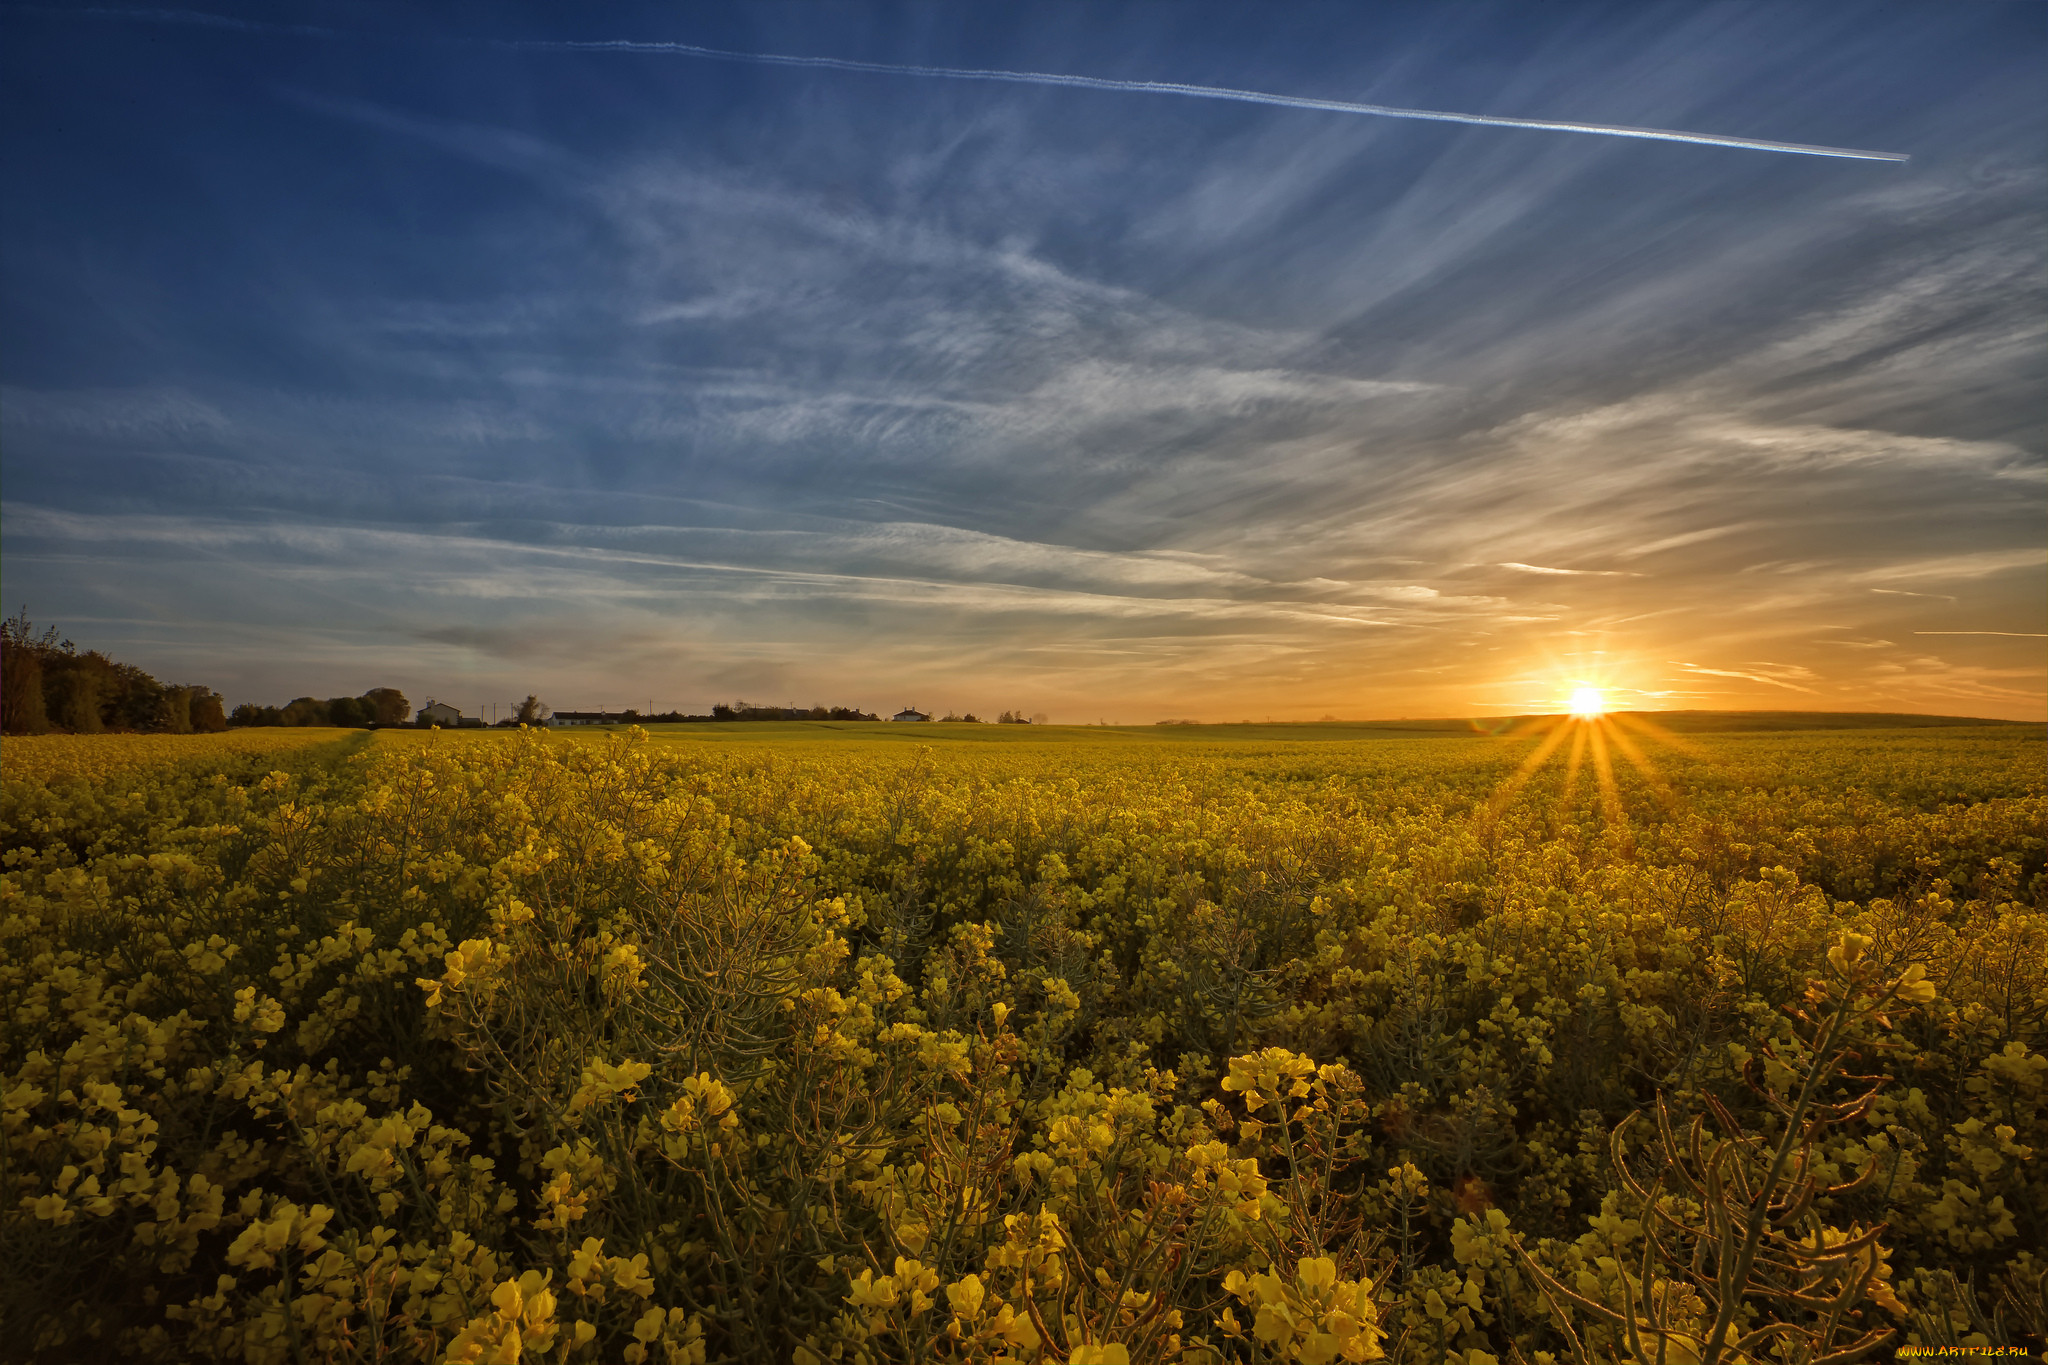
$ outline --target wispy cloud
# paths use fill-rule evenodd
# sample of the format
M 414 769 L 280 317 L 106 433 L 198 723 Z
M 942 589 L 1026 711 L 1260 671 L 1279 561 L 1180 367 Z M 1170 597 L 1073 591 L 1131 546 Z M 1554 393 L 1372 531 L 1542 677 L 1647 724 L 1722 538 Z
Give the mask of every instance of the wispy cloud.
M 1614 570 L 1591 570 L 1541 566 L 1515 562 L 1500 562 L 1497 567 L 1533 574 L 1565 576 L 1630 577 L 1643 576 L 1632 571 Z
M 175 388 L 42 390 L 12 385 L 0 387 L 0 412 L 9 426 L 23 433 L 43 433 L 105 441 L 128 441 L 223 436 L 234 430 L 234 421 L 218 406 L 190 392 Z
M 1861 571 L 1852 576 L 1852 581 L 1860 583 L 1912 580 L 1942 581 L 1978 579 L 2015 570 L 2048 568 L 2048 550 L 2028 549 L 1992 550 L 1913 560 Z
M 1696 675 L 1733 678 L 1813 695 L 1816 689 L 1802 684 L 1816 680 L 1815 672 L 1803 666 L 1761 663 L 1737 669 L 1717 669 L 1675 660 L 1674 665 Z
M 579 162 L 556 145 L 538 137 L 498 126 L 421 116 L 369 101 L 339 97 L 304 89 L 282 88 L 278 92 L 283 98 L 306 109 L 421 142 L 473 162 L 534 176 L 550 182 L 565 180 L 572 183 L 588 173 Z

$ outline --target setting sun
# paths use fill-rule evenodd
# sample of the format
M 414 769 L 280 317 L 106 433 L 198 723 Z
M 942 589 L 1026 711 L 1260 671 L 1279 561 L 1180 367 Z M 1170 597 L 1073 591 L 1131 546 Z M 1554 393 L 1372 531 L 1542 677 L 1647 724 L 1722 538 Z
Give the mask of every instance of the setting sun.
M 1573 690 L 1570 706 L 1570 712 L 1574 717 L 1587 720 L 1596 719 L 1604 714 L 1606 707 L 1604 695 L 1600 689 L 1589 687 L 1580 687 Z

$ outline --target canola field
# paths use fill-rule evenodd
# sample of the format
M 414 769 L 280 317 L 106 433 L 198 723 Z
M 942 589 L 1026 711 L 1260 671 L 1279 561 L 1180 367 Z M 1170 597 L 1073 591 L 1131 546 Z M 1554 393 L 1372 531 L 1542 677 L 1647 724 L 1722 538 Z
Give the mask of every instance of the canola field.
M 309 746 L 332 746 L 338 743 L 336 730 L 239 729 L 201 737 L 173 734 L 142 734 L 90 737 L 66 735 L 10 736 L 0 741 L 5 758 L 6 778 L 38 782 L 85 781 L 98 785 L 121 784 L 165 769 L 183 766 L 198 757 L 218 771 L 242 758 L 280 757 Z
M 2040 727 L 1952 728 L 1578 740 L 1223 727 L 1184 731 L 762 725 L 598 734 L 255 731 L 216 737 L 8 739 L 0 749 L 0 1214 L 6 1354 L 42 1360 L 1019 1362 L 1846 1362 L 1911 1349 L 2048 1347 L 2048 797 Z

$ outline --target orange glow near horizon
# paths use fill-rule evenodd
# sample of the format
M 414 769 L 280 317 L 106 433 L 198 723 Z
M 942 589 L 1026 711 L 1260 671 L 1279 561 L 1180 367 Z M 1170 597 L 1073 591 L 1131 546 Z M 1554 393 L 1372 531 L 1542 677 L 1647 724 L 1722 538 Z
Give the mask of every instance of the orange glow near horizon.
M 1629 822 L 1623 782 L 1632 775 L 1657 804 L 1673 810 L 1680 799 L 1659 767 L 1656 754 L 1662 748 L 1698 761 L 1711 761 L 1706 751 L 1639 710 L 1643 702 L 1657 703 L 1666 695 L 1640 687 L 1641 662 L 1627 653 L 1600 648 L 1561 654 L 1546 653 L 1543 663 L 1521 679 L 1557 699 L 1547 706 L 1530 696 L 1536 708 L 1498 734 L 1504 739 L 1536 741 L 1479 810 L 1497 817 L 1549 762 L 1562 765 L 1561 781 L 1551 797 L 1562 807 L 1573 807 L 1587 777 L 1601 815 L 1609 825 L 1626 826 Z
M 1672 697 L 1655 683 L 1659 670 L 1652 653 L 1606 633 L 1591 634 L 1573 633 L 1573 638 L 1530 640 L 1520 667 L 1508 670 L 1494 684 L 1507 699 L 1501 704 L 1520 708 L 1523 715 L 1560 715 L 1582 722 L 1614 717 L 1617 713 L 1661 709 Z

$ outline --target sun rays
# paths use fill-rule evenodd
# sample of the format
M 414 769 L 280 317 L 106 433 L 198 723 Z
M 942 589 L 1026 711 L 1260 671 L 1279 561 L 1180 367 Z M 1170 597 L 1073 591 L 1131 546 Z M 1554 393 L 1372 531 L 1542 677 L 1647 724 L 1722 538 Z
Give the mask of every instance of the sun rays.
M 1663 805 L 1670 807 L 1675 799 L 1672 788 L 1640 741 L 1648 741 L 1697 757 L 1694 747 L 1641 713 L 1609 711 L 1603 690 L 1583 685 L 1573 689 L 1567 713 L 1533 716 L 1507 734 L 1508 739 L 1541 735 L 1539 743 L 1496 790 L 1486 809 L 1497 814 L 1563 748 L 1564 776 L 1555 801 L 1561 810 L 1573 805 L 1582 771 L 1589 765 L 1603 816 L 1610 824 L 1623 825 L 1628 821 L 1615 760 L 1617 753 Z

